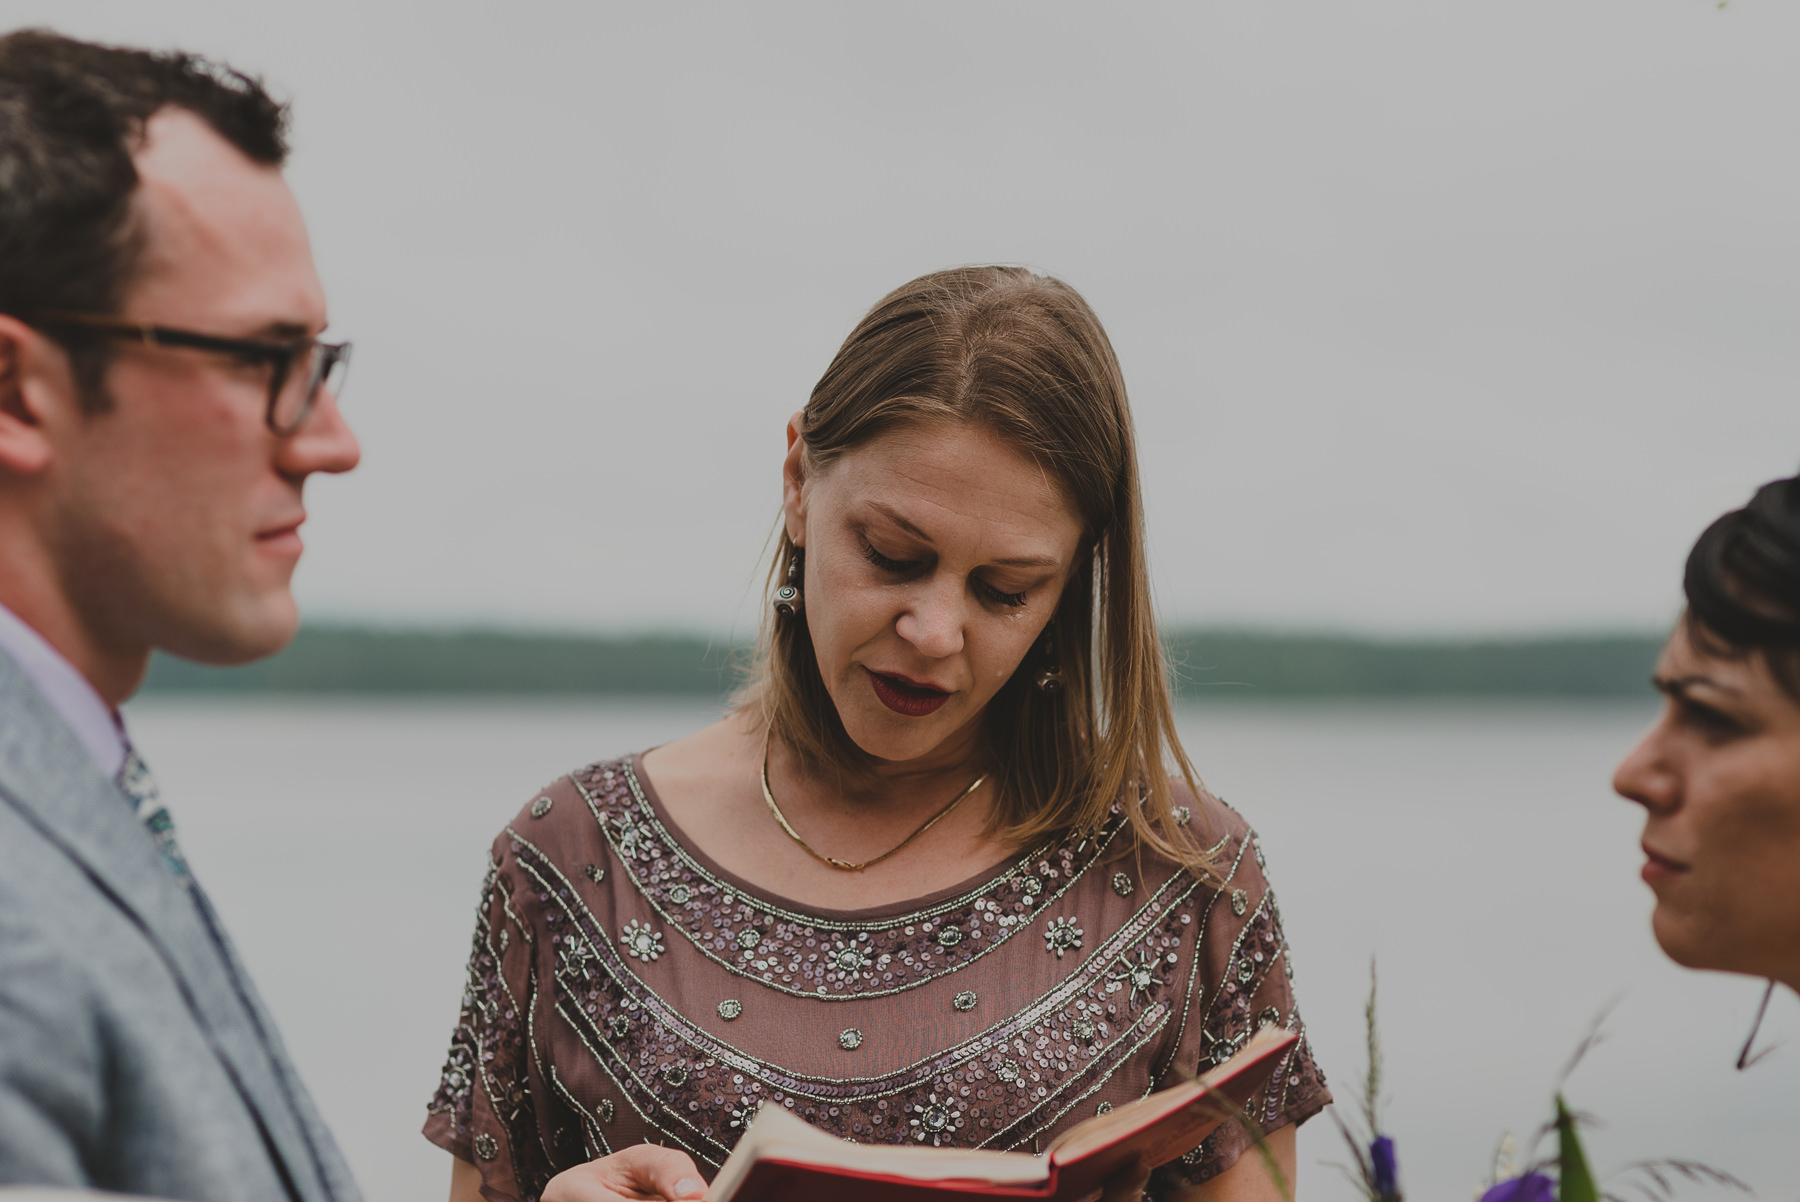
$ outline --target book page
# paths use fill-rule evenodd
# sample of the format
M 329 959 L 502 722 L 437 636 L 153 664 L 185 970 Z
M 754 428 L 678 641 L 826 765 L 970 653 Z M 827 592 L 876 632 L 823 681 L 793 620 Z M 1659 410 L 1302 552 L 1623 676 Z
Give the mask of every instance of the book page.
M 1182 1127 L 1201 1124 L 1203 1115 L 1230 1116 L 1232 1105 L 1239 1105 L 1266 1079 L 1268 1072 L 1257 1068 L 1284 1054 L 1298 1037 L 1275 1026 L 1259 1030 L 1233 1058 L 1196 1079 L 1170 1087 L 1077 1125 L 1053 1142 L 1047 1152 L 1057 1164 L 1069 1164 L 1093 1154 L 1190 1106 L 1195 1106 L 1195 1124 L 1174 1123 L 1169 1135 L 1176 1156 L 1193 1146 L 1181 1142 L 1188 1138 Z M 1167 1151 L 1160 1139 L 1157 1147 L 1142 1150 L 1153 1159 Z M 1215 1090 L 1229 1102 L 1203 1101 L 1209 1091 Z
M 757 1111 L 749 1131 L 739 1141 L 707 1192 L 708 1199 L 725 1198 L 757 1160 L 776 1160 L 868 1174 L 880 1174 L 922 1182 L 961 1181 L 993 1185 L 1033 1186 L 1048 1182 L 1050 1166 L 1045 1158 L 1024 1153 L 897 1145 L 853 1143 L 822 1132 L 780 1106 L 765 1102 Z

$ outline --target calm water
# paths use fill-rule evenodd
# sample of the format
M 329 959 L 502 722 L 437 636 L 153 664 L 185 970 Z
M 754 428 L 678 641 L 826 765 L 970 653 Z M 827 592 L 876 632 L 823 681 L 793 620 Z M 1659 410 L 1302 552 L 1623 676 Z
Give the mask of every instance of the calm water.
M 1469 1199 L 1503 1130 L 1529 1136 L 1547 1114 L 1553 1080 L 1592 1016 L 1615 1000 L 1607 1036 L 1568 1083 L 1570 1102 L 1606 1121 L 1588 1139 L 1601 1171 L 1647 1156 L 1697 1157 L 1739 1174 L 1767 1198 L 1800 1194 L 1800 1047 L 1787 1047 L 1746 1075 L 1731 1068 L 1761 990 L 1751 981 L 1682 971 L 1662 960 L 1647 932 L 1648 893 L 1637 879 L 1637 810 L 1610 795 L 1610 769 L 1651 715 L 1645 706 L 1333 705 L 1215 705 L 1183 713 L 1187 744 L 1208 782 L 1262 829 L 1295 955 L 1299 995 L 1324 1067 L 1344 1099 L 1363 1065 L 1362 1013 L 1371 955 L 1379 958 L 1390 1128 L 1412 1201 Z M 132 705 L 130 720 L 182 825 L 183 844 L 225 915 L 372 1201 L 443 1198 L 449 1159 L 416 1134 L 459 1004 L 462 973 L 488 842 L 538 785 L 581 763 L 661 742 L 709 720 L 709 708 L 658 701 L 429 703 L 151 700 Z M 1346 1200 L 1336 1132 L 1324 1117 L 1301 1131 L 1302 1197 Z M 1800 1034 L 1800 1005 L 1782 997 L 1767 1028 L 1778 1039 Z

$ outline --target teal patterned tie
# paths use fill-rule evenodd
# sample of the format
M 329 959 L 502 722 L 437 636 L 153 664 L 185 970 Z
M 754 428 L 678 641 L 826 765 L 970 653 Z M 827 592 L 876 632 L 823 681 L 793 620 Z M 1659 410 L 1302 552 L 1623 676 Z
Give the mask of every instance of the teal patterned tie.
M 191 886 L 193 877 L 177 842 L 173 820 L 161 799 L 156 782 L 148 766 L 135 749 L 128 749 L 127 756 L 117 778 L 118 785 L 134 806 L 137 817 L 149 831 L 165 866 L 182 884 Z

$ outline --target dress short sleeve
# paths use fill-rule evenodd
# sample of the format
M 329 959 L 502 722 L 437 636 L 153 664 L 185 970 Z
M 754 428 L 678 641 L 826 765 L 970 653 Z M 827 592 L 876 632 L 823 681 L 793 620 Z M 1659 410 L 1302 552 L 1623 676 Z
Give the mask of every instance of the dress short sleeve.
M 494 1202 L 525 1202 L 538 1196 L 556 1170 L 553 1166 L 587 1159 L 581 1147 L 559 1149 L 547 1135 L 559 1130 L 557 1107 L 541 1082 L 530 1039 L 539 990 L 535 951 L 541 925 L 532 891 L 521 887 L 510 840 L 504 832 L 494 843 L 482 888 L 461 1007 L 438 1087 L 429 1104 L 423 1132 L 429 1140 L 481 1170 L 483 1196 Z
M 1266 1133 L 1311 1117 L 1332 1100 L 1316 1061 L 1294 998 L 1292 964 L 1275 895 L 1267 877 L 1266 860 L 1259 836 L 1230 808 L 1210 797 L 1202 808 L 1211 821 L 1211 834 L 1219 840 L 1213 859 L 1221 884 L 1204 904 L 1194 975 L 1187 1000 L 1189 1015 L 1179 1033 L 1174 1063 L 1177 1074 L 1193 1076 L 1227 1060 L 1261 1027 L 1275 1025 L 1302 1035 L 1265 1086 L 1245 1107 L 1248 1119 Z M 1223 1124 L 1198 1147 L 1153 1175 L 1149 1195 L 1152 1199 L 1209 1179 L 1231 1167 L 1254 1143 L 1244 1122 Z

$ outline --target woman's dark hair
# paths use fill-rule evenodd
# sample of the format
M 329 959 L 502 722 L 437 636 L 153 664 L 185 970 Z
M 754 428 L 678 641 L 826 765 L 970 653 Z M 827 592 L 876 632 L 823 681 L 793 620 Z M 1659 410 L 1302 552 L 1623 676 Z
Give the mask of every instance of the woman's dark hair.
M 33 312 L 51 309 L 115 314 L 134 275 L 141 234 L 131 216 L 138 176 L 132 160 L 150 116 L 170 105 L 192 111 L 253 162 L 278 168 L 286 159 L 288 110 L 251 77 L 196 55 L 95 45 L 43 30 L 23 30 L 0 37 L 0 312 L 28 321 Z M 106 407 L 101 382 L 108 361 L 106 339 L 57 332 L 70 354 L 75 377 L 90 410 Z
M 1762 485 L 1744 508 L 1726 513 L 1711 524 L 1695 544 L 1686 563 L 1684 586 L 1688 604 L 1685 621 L 1689 637 L 1706 652 L 1736 659 L 1762 654 L 1779 686 L 1800 702 L 1800 475 Z

